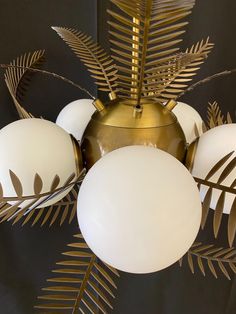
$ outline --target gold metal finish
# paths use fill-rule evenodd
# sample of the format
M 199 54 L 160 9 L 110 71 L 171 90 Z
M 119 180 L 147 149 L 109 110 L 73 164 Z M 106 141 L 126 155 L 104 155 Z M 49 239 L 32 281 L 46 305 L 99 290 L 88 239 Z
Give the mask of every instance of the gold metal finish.
M 83 166 L 82 155 L 79 143 L 75 138 L 74 136 L 70 134 L 70 135 L 72 142 L 74 152 L 76 167 L 76 176 L 78 176 L 81 172 L 83 170 Z
M 134 17 L 133 20 L 133 24 L 138 26 L 139 27 L 133 26 L 133 33 L 134 35 L 132 37 L 132 65 L 133 63 L 132 70 L 132 80 L 131 85 L 132 83 L 131 94 L 131 98 L 136 98 L 137 92 L 138 92 L 137 87 L 138 75 L 139 57 L 140 41 L 139 36 L 140 32 L 139 28 L 140 24 L 140 20 Z
M 24 95 L 23 95 L 28 86 L 30 79 L 33 73 L 24 68 L 33 67 L 40 67 L 44 61 L 44 54 L 45 54 L 44 50 L 39 50 L 32 53 L 25 54 L 18 57 L 9 64 L 19 68 L 7 68 L 5 75 L 5 81 L 16 108 L 21 119 L 32 118 L 33 116 L 31 113 L 27 112 L 21 104 L 21 101 Z
M 111 101 L 116 99 L 117 97 L 116 93 L 114 91 L 109 93 L 109 98 Z
M 172 99 L 173 100 L 169 100 L 166 104 L 165 108 L 169 110 L 170 111 L 171 111 L 176 107 L 177 103 L 176 101 Z
M 142 117 L 143 107 L 139 105 L 138 105 L 134 107 L 134 110 L 133 115 L 135 119 L 140 119 Z
M 81 144 L 84 162 L 86 163 L 87 170 L 98 160 L 104 155 L 111 151 L 121 147 L 132 145 L 145 145 L 159 148 L 171 154 L 181 161 L 184 161 L 186 150 L 186 142 L 184 134 L 175 116 L 161 104 L 153 101 L 143 101 L 141 117 L 133 114 L 136 100 L 118 100 L 106 106 L 106 110 L 100 112 L 96 112 L 93 116 L 85 131 Z
M 102 111 L 106 108 L 105 107 L 101 101 L 102 100 L 96 99 L 93 103 L 94 106 L 98 112 Z
M 1 202 L 0 214 L 1 222 L 6 221 L 13 221 L 13 224 L 18 221 L 24 216 L 26 217 L 25 224 L 32 216 L 37 209 L 38 213 L 33 224 L 35 224 L 42 215 L 45 208 L 37 208 L 49 200 L 59 195 L 80 182 L 84 175 L 85 170 L 81 170 L 83 171 L 77 177 L 74 172 L 63 184 L 60 183 L 60 179 L 58 175 L 55 176 L 51 184 L 50 190 L 46 192 L 42 192 L 43 186 L 43 182 L 39 174 L 35 174 L 33 186 L 34 190 L 34 195 L 23 195 L 23 188 L 22 184 L 20 180 L 14 172 L 10 171 L 10 176 L 16 195 L 17 196 L 3 196 L 3 190 L 0 183 L 0 204 Z M 48 207 L 48 211 L 43 222 L 43 225 L 49 217 L 51 213 L 55 210 L 55 216 L 52 221 L 54 222 L 58 215 L 61 207 L 61 203 L 59 202 L 55 204 Z M 67 199 L 65 205 L 70 204 Z
M 232 118 L 229 112 L 227 114 L 226 119 L 222 112 L 217 102 L 216 101 L 212 103 L 209 102 L 208 104 L 207 115 L 207 125 L 208 129 L 215 128 L 213 127 L 219 126 L 225 124 L 229 124 L 233 123 L 232 120 Z
M 95 79 L 98 86 L 99 90 L 109 92 L 114 92 L 116 88 L 116 83 L 115 83 L 117 71 L 114 66 L 114 62 L 111 58 L 100 45 L 94 42 L 91 37 L 79 31 L 73 29 L 60 27 L 52 27 L 57 33 L 60 36 L 87 67 L 89 72 L 91 73 L 91 77 Z
M 58 27 L 52 27 L 87 67 L 100 90 L 109 93 L 110 103 L 106 106 L 78 84 L 57 74 L 34 68 L 41 59 L 43 52 L 35 52 L 16 59 L 10 65 L 0 65 L 8 68 L 5 77 L 6 83 L 21 118 L 28 118 L 32 116 L 20 105 L 19 92 L 26 70 L 43 73 L 65 81 L 82 90 L 95 100 L 94 105 L 97 110 L 86 128 L 81 145 L 85 165 L 88 169 L 105 154 L 118 148 L 130 145 L 146 145 L 161 149 L 171 154 L 185 164 L 191 172 L 197 147 L 197 141 L 189 146 L 186 157 L 187 144 L 183 131 L 172 111 L 175 106 L 177 97 L 183 95 L 188 83 L 196 73 L 213 46 L 208 40 L 199 42 L 180 54 L 177 45 L 181 42 L 180 35 L 184 34 L 183 27 L 188 23 L 181 20 L 191 13 L 195 0 L 134 0 L 110 0 L 119 10 L 108 10 L 113 20 L 107 22 L 111 25 L 110 36 L 111 49 L 113 56 L 109 55 L 87 35 L 73 29 Z M 55 273 L 63 274 L 63 277 L 55 277 L 47 280 L 56 284 L 42 289 L 51 293 L 39 297 L 44 303 L 35 307 L 49 312 L 94 313 L 107 313 L 107 308 L 112 308 L 110 297 L 114 297 L 112 289 L 117 287 L 111 275 L 120 276 L 116 270 L 101 262 L 89 249 L 79 233 L 76 243 L 69 244 L 73 249 L 63 254 L 69 258 L 56 264 L 64 266 L 53 271 Z M 50 226 L 57 221 L 61 213 L 60 224 L 68 217 L 69 223 L 76 215 L 78 185 L 84 177 L 85 170 L 82 170 L 82 155 L 77 141 L 72 137 L 75 156 L 77 174 L 72 174 L 61 187 L 60 180 L 56 173 L 49 192 L 42 193 L 43 183 L 41 177 L 36 173 L 33 185 L 34 195 L 24 196 L 21 180 L 10 170 L 10 176 L 16 195 L 15 197 L 5 197 L 0 183 L 0 222 L 10 220 L 14 223 L 25 217 L 23 225 L 32 219 L 34 225 L 42 218 L 41 226 L 50 221 Z M 217 189 L 221 192 L 214 215 L 213 228 L 217 238 L 222 220 L 225 197 L 226 193 L 232 193 L 235 197 L 228 220 L 228 240 L 231 247 L 236 235 L 236 194 L 235 183 L 230 186 L 224 186 L 224 179 L 236 168 L 236 157 L 231 159 L 232 152 L 219 161 L 209 172 L 204 179 L 194 178 L 200 187 L 204 185 L 208 189 L 203 202 L 202 229 L 205 225 L 210 208 L 213 189 Z M 190 270 L 194 273 L 193 257 L 196 257 L 199 269 L 205 276 L 205 267 L 202 259 L 207 260 L 207 266 L 214 276 L 217 277 L 215 264 L 229 280 L 229 267 L 236 274 L 236 254 L 233 247 L 225 249 L 195 243 L 187 255 Z M 215 102 L 208 110 L 208 122 L 209 128 L 226 123 L 233 123 L 229 114 L 226 120 Z M 73 186 L 71 193 L 62 200 L 46 209 L 36 207 Z M 233 70 L 220 73 L 192 85 L 189 90 L 213 78 L 236 72 Z M 218 182 L 213 182 L 212 178 L 217 171 L 222 171 Z M 169 100 L 165 107 L 160 104 Z
M 214 236 L 217 237 L 218 236 L 220 227 L 222 222 L 225 199 L 226 193 L 230 193 L 234 198 L 230 212 L 228 216 L 228 241 L 230 246 L 232 246 L 236 235 L 236 197 L 235 180 L 230 187 L 224 184 L 224 180 L 232 173 L 236 166 L 236 157 L 233 156 L 234 152 L 231 152 L 218 161 L 210 171 L 204 179 L 200 178 L 194 178 L 200 187 L 203 186 L 207 187 L 207 192 L 203 200 L 202 222 L 201 225 L 204 229 L 207 220 L 212 200 L 213 192 L 213 188 L 221 192 L 219 197 L 217 201 L 216 207 L 214 212 L 213 225 Z M 211 178 L 219 171 L 221 172 L 218 180 L 216 182 Z
M 206 273 L 206 270 L 209 270 L 216 279 L 218 278 L 218 273 L 222 274 L 230 281 L 236 273 L 236 252 L 234 247 L 226 248 L 218 247 L 212 244 L 194 243 L 193 245 L 186 255 L 189 267 L 193 275 L 195 273 L 195 269 L 198 268 L 205 277 Z M 182 258 L 179 265 L 182 266 Z M 204 263 L 205 260 L 208 263 Z
M 190 144 L 187 150 L 186 158 L 185 161 L 185 165 L 190 172 L 191 172 L 193 168 L 194 162 L 195 157 L 198 145 L 199 139 L 197 139 L 192 143 Z
M 99 309 L 101 313 L 108 314 L 108 310 L 113 308 L 111 299 L 114 298 L 114 292 L 117 288 L 115 281 L 120 275 L 117 270 L 99 260 L 88 247 L 80 233 L 74 236 L 76 238 L 74 243 L 68 244 L 69 249 L 62 255 L 67 257 L 62 261 L 58 262 L 56 267 L 53 271 L 54 277 L 49 279 L 46 281 L 52 283 L 50 287 L 43 288 L 43 294 L 38 297 L 40 303 L 34 307 L 37 309 L 44 310 L 43 313 L 51 312 L 64 313 L 69 310 L 71 314 L 86 313 L 97 314 Z
M 140 99 L 154 97 L 162 101 L 176 98 L 186 88 L 186 84 L 196 72 L 199 66 L 207 56 L 213 46 L 207 39 L 206 43 L 202 41 L 193 46 L 184 53 L 177 53 L 179 49 L 175 46 L 182 40 L 178 38 L 183 32 L 181 29 L 188 23 L 180 21 L 189 15 L 194 4 L 195 0 L 183 1 L 173 1 L 167 4 L 165 0 L 156 1 L 150 0 L 143 1 L 143 0 L 132 1 L 128 0 L 110 0 L 125 14 L 121 14 L 116 11 L 108 10 L 113 20 L 108 22 L 111 27 L 110 33 L 111 35 L 110 41 L 111 45 L 112 57 L 116 62 L 117 74 L 117 90 L 118 96 L 122 96 L 138 100 L 136 104 L 140 104 Z

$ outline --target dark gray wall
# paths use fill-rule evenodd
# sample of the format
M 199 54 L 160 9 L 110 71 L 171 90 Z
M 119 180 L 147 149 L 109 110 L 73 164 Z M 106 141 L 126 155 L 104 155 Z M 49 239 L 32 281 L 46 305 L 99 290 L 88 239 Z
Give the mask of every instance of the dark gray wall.
M 109 48 L 106 36 L 106 18 L 105 9 L 108 5 L 108 0 L 42 0 L 36 1 L 28 0 L 0 0 L 0 19 L 1 39 L 0 62 L 7 62 L 24 52 L 45 48 L 48 56 L 45 68 L 59 73 L 79 82 L 86 87 L 94 94 L 96 91 L 84 68 L 64 44 L 50 28 L 51 25 L 62 25 L 78 28 L 96 37 L 97 12 L 96 8 L 98 4 L 99 28 L 99 40 L 105 47 Z M 185 263 L 182 269 L 175 265 L 166 270 L 155 274 L 138 276 L 122 274 L 113 313 L 122 314 L 236 314 L 236 286 L 234 280 L 229 282 L 222 276 L 216 281 L 208 271 L 206 279 L 197 272 L 193 277 Z M 28 314 L 33 313 L 32 307 L 38 294 L 55 263 L 60 257 L 60 253 L 71 239 L 72 235 L 77 232 L 76 222 L 71 226 L 46 228 L 12 226 L 6 223 L 0 226 L 0 300 L 1 304 L 0 313 L 7 314 Z M 235 19 L 236 4 L 234 0 L 198 0 L 195 8 L 185 37 L 184 46 L 188 46 L 202 38 L 209 35 L 216 44 L 214 51 L 200 72 L 199 78 L 225 69 L 235 67 L 236 46 L 234 33 L 236 28 Z M 54 121 L 60 109 L 69 101 L 85 96 L 77 90 L 61 82 L 39 76 L 34 80 L 25 103 L 27 108 L 35 115 L 41 115 Z M 205 115 L 207 101 L 218 100 L 224 111 L 230 110 L 233 114 L 235 109 L 234 90 L 236 81 L 234 76 L 218 80 L 197 89 L 183 99 L 197 108 Z M 0 127 L 18 118 L 1 76 L 0 91 Z M 205 241 L 213 241 L 211 233 L 201 233 L 200 238 Z

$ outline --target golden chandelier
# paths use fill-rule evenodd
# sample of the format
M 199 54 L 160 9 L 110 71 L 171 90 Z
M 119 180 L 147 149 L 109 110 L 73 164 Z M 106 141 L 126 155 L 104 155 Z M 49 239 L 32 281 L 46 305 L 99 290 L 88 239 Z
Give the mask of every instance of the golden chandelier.
M 111 0 L 114 9 L 108 10 L 109 16 L 111 55 L 81 31 L 62 27 L 52 27 L 85 65 L 101 91 L 109 94 L 109 101 L 105 104 L 79 85 L 57 74 L 40 69 L 44 56 L 44 50 L 22 55 L 8 65 L 0 65 L 6 69 L 5 82 L 21 119 L 0 130 L 0 143 L 4 151 L 0 159 L 0 222 L 9 221 L 13 223 L 49 224 L 71 222 L 77 214 L 81 233 L 75 235 L 75 242 L 68 245 L 70 249 L 63 254 L 66 258 L 57 263 L 56 275 L 49 279 L 35 308 L 38 313 L 107 313 L 112 310 L 112 300 L 115 296 L 116 280 L 120 270 L 135 273 L 148 273 L 164 269 L 179 260 L 180 266 L 185 255 L 193 274 L 197 266 L 204 276 L 208 270 L 217 278 L 219 270 L 230 280 L 231 272 L 236 273 L 236 254 L 233 246 L 236 232 L 236 159 L 234 151 L 236 147 L 235 137 L 236 127 L 229 114 L 224 118 L 217 103 L 209 104 L 207 121 L 203 122 L 197 112 L 191 107 L 177 100 L 197 84 L 187 87 L 214 46 L 208 39 L 200 41 L 184 52 L 179 52 L 178 43 L 186 25 L 185 18 L 190 14 L 195 0 Z M 91 99 L 75 101 L 63 109 L 55 124 L 41 118 L 36 118 L 24 109 L 21 98 L 31 75 L 35 72 L 51 75 L 83 90 Z M 214 211 L 213 218 L 214 237 L 218 236 L 223 216 L 228 214 L 228 247 L 222 248 L 212 244 L 194 242 L 200 227 L 204 228 L 210 211 Z

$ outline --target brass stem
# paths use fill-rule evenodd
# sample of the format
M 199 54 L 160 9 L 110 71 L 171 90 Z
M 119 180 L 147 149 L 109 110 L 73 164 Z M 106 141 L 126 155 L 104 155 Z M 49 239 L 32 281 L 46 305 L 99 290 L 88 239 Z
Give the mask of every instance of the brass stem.
M 137 72 L 135 74 L 133 73 L 132 76 L 132 85 L 135 86 L 131 88 L 131 98 L 132 98 L 136 99 L 137 97 L 138 87 L 137 89 L 138 75 L 138 70 L 139 60 L 138 62 L 139 54 L 139 43 L 135 44 L 134 42 L 132 45 L 132 64 L 133 64 L 132 68 L 132 72 L 133 72 Z M 139 28 L 135 27 L 133 27 L 133 32 L 137 34 L 137 35 L 132 36 L 132 40 L 138 42 L 139 42 Z M 140 24 L 140 20 L 136 18 L 133 18 L 133 23 L 137 25 L 138 27 Z M 137 50 L 137 52 L 135 51 L 133 50 Z
M 82 299 L 86 289 L 87 284 L 95 262 L 96 260 L 96 256 L 94 255 L 92 255 L 90 262 L 88 266 L 84 277 L 78 294 L 73 308 L 72 314 L 76 314 L 80 305 L 80 303 Z

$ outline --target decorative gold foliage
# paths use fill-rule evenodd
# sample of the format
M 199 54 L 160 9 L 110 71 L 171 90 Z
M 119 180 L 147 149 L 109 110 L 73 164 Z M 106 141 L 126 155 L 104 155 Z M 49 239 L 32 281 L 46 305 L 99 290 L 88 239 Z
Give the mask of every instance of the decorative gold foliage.
M 50 227 L 56 222 L 59 222 L 60 226 L 66 222 L 71 223 L 76 216 L 78 190 L 78 188 L 74 187 L 70 193 L 66 195 L 63 199 L 55 204 L 45 208 L 39 208 L 41 209 L 36 208 L 31 211 L 25 216 L 18 216 L 14 219 L 13 224 L 17 223 L 20 219 L 23 220 L 22 226 L 30 222 L 33 227 L 38 223 L 41 227 L 46 225 L 48 223 Z
M 207 245 L 200 243 L 195 243 L 186 255 L 188 264 L 191 271 L 194 275 L 196 267 L 197 267 L 205 277 L 206 273 L 206 270 L 210 271 L 215 278 L 218 278 L 218 272 L 222 273 L 226 278 L 230 280 L 232 274 L 236 274 L 236 251 L 234 247 L 227 248 L 217 247 L 211 244 Z M 180 262 L 180 266 L 182 266 L 182 259 Z
M 49 222 L 50 226 L 55 223 L 55 221 L 60 219 L 60 226 L 64 223 L 67 217 L 69 217 L 69 223 L 72 221 L 76 213 L 76 206 L 78 190 L 76 186 L 80 183 L 83 178 L 85 172 L 83 170 L 77 178 L 74 173 L 59 187 L 60 179 L 56 174 L 51 185 L 50 191 L 46 192 L 42 192 L 43 186 L 42 178 L 36 173 L 33 186 L 35 195 L 23 195 L 23 188 L 20 179 L 10 170 L 10 176 L 16 195 L 12 197 L 4 196 L 4 191 L 0 182 L 0 222 L 8 221 L 12 221 L 14 224 L 23 219 L 23 225 L 31 221 L 33 227 L 37 222 L 41 222 L 41 226 L 42 226 Z M 37 208 L 48 201 L 64 192 L 70 187 L 73 187 L 72 191 L 65 197 L 62 200 L 55 204 L 45 208 Z
M 225 118 L 221 111 L 221 110 L 217 102 L 216 101 L 212 103 L 209 102 L 209 105 L 207 111 L 207 125 L 208 129 L 210 129 L 220 125 L 233 123 L 232 120 L 230 113 L 227 113 L 227 117 Z
M 203 63 L 203 60 L 207 57 L 213 46 L 213 44 L 209 43 L 209 39 L 207 39 L 206 42 L 202 41 L 191 47 L 191 49 L 187 49 L 185 53 L 179 53 L 169 58 L 168 62 L 164 64 L 159 66 L 155 73 L 151 75 L 147 75 L 148 88 L 149 92 L 145 97 L 155 97 L 157 101 L 165 102 L 171 99 L 176 99 L 183 91 L 187 87 L 186 83 L 192 80 L 192 77 L 197 73 L 195 72 L 199 69 L 199 65 Z M 158 89 L 155 88 L 158 84 Z
M 75 235 L 76 242 L 68 245 L 71 250 L 64 253 L 63 254 L 67 259 L 57 263 L 58 267 L 54 270 L 52 272 L 59 275 L 55 277 L 48 279 L 49 286 L 42 289 L 45 293 L 37 298 L 43 302 L 34 307 L 42 313 L 54 312 L 61 313 L 90 313 L 95 314 L 99 312 L 106 314 L 108 313 L 108 309 L 112 309 L 112 299 L 115 298 L 113 290 L 117 289 L 117 287 L 114 280 L 119 274 L 116 270 L 100 261 L 97 258 L 91 251 L 86 244 L 81 234 Z
M 16 68 L 10 67 L 5 71 L 5 81 L 11 96 L 13 100 L 19 115 L 21 119 L 34 117 L 24 109 L 20 103 L 27 88 L 29 84 L 31 77 L 34 74 L 26 69 L 14 67 Z M 44 61 L 44 51 L 40 50 L 32 53 L 25 54 L 18 57 L 10 63 L 10 65 L 22 67 L 27 68 L 27 67 L 34 68 L 39 68 Z
M 234 201 L 231 207 L 230 213 L 228 216 L 228 237 L 229 245 L 232 246 L 236 233 L 236 178 L 235 179 L 230 186 L 223 185 L 223 181 L 232 173 L 236 166 L 236 157 L 232 156 L 234 152 L 231 152 L 216 163 L 216 165 L 210 170 L 205 179 L 195 178 L 200 190 L 202 186 L 208 187 L 203 200 L 203 207 L 202 222 L 201 224 L 203 229 L 205 225 L 207 220 L 207 219 L 212 200 L 214 188 L 221 192 L 218 199 L 214 213 L 213 224 L 214 234 L 216 238 L 218 235 L 222 220 L 225 201 L 225 198 L 228 193 L 235 195 Z M 218 178 L 216 182 L 211 179 L 218 171 L 221 171 Z
M 138 0 L 140 1 L 120 0 L 111 0 L 121 11 L 121 13 L 109 10 L 112 19 L 108 22 L 111 27 L 110 33 L 111 37 L 110 41 L 112 45 L 113 58 L 117 63 L 118 75 L 118 93 L 127 97 L 135 98 L 139 104 L 141 98 L 154 97 L 163 101 L 167 99 L 174 98 L 186 87 L 185 83 L 189 81 L 211 49 L 212 45 L 207 40 L 206 43 L 200 42 L 184 53 L 176 56 L 176 53 L 179 49 L 175 46 L 182 40 L 177 38 L 184 33 L 181 29 L 188 23 L 179 21 L 191 13 L 195 1 Z
M 52 27 L 58 34 L 68 45 L 87 67 L 88 71 L 92 73 L 92 77 L 96 80 L 96 84 L 99 86 L 99 90 L 111 92 L 115 89 L 116 85 L 114 81 L 116 80 L 116 74 L 117 70 L 115 69 L 113 60 L 110 57 L 105 51 L 105 50 L 93 41 L 91 37 L 83 33 L 76 30 L 67 28 L 59 27 Z
M 187 83 L 191 81 L 193 77 L 200 68 L 200 66 L 208 56 L 214 45 L 211 43 L 209 43 L 209 38 L 204 42 L 203 40 L 194 45 L 189 49 L 186 50 L 185 53 L 180 54 L 180 59 L 177 58 L 175 62 L 170 62 L 170 67 L 166 69 L 160 71 L 160 79 L 158 83 L 160 86 L 158 92 L 161 101 L 165 101 L 177 98 L 180 93 L 187 87 Z

